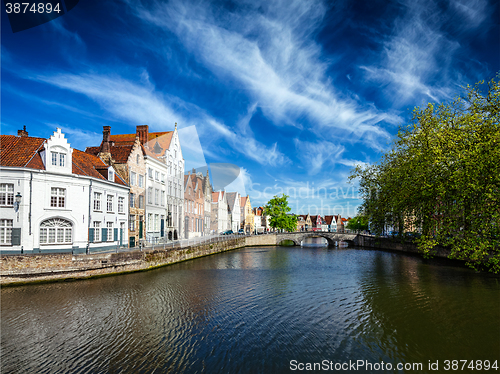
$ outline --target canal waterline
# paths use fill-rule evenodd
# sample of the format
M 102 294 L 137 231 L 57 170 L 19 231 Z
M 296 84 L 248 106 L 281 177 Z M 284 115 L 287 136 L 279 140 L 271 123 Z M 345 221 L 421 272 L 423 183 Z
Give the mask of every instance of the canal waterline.
M 2 373 L 33 372 L 41 373 L 88 372 L 228 372 L 290 372 L 290 361 L 307 362 L 363 360 L 373 363 L 424 363 L 448 360 L 500 360 L 500 280 L 496 277 L 449 265 L 445 262 L 427 261 L 415 256 L 356 248 L 256 247 L 218 254 L 148 272 L 84 281 L 1 289 Z

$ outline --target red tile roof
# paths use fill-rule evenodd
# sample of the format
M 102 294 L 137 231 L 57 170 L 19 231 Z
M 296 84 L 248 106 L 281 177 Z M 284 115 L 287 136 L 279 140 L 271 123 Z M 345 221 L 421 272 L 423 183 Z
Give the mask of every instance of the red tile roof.
M 9 135 L 1 135 L 0 140 L 0 166 L 22 167 L 45 170 L 44 165 L 39 151 L 43 150 L 43 146 L 46 139 L 25 136 L 20 137 Z M 73 149 L 72 158 L 72 174 L 84 175 L 100 179 L 107 180 L 97 169 L 105 169 L 107 174 L 107 167 L 101 159 L 94 155 Z M 115 182 L 122 185 L 127 185 L 115 172 Z
M 326 215 L 325 218 L 326 224 L 331 225 L 332 221 L 333 221 L 334 217 L 333 215 Z
M 25 167 L 29 164 L 35 168 L 43 170 L 44 168 L 42 160 L 32 160 L 43 147 L 43 145 L 46 139 L 33 137 L 20 137 L 12 135 L 1 135 L 0 140 L 0 166 Z

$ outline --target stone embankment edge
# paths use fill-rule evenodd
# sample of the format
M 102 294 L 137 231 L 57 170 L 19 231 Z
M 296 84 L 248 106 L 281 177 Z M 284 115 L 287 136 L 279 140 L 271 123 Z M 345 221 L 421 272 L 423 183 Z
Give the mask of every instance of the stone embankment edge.
M 60 254 L 54 255 L 2 256 L 1 261 L 1 267 L 0 288 L 37 284 L 93 279 L 148 271 L 178 263 L 233 250 L 245 247 L 245 240 L 241 238 L 217 243 L 208 243 L 196 246 L 187 247 L 180 250 L 165 250 L 161 249 L 116 253 L 85 255 Z M 46 267 L 43 263 L 49 263 L 55 259 L 59 260 L 59 267 Z M 68 266 L 78 264 L 78 262 L 88 265 L 86 266 Z

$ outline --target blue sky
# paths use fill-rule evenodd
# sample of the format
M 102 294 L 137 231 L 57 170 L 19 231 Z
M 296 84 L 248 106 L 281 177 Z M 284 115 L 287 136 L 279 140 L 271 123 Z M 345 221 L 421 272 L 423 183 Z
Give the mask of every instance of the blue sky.
M 359 202 L 355 186 L 346 181 L 354 164 L 377 162 L 399 127 L 408 120 L 413 107 L 448 100 L 462 92 L 463 86 L 494 77 L 500 69 L 500 14 L 498 1 L 346 1 L 326 2 L 314 0 L 260 1 L 106 1 L 82 0 L 74 9 L 56 20 L 22 32 L 12 33 L 7 17 L 2 12 L 1 87 L 1 134 L 15 134 L 25 124 L 31 136 L 49 137 L 57 126 L 62 128 L 73 147 L 81 149 L 101 143 L 103 125 L 110 125 L 114 134 L 135 132 L 136 124 L 148 124 L 151 131 L 170 131 L 178 123 L 183 144 L 201 145 L 206 163 L 231 163 L 241 167 L 241 175 L 229 188 L 249 194 L 254 205 L 263 204 L 275 194 L 286 192 L 292 196 L 291 206 L 295 213 L 354 215 Z M 188 166 L 203 166 L 190 159 Z

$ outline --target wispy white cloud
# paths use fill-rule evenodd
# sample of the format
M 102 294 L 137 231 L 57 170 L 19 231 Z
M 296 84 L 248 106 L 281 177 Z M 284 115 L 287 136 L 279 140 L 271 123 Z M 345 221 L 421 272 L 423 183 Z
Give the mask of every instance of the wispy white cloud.
M 52 123 L 46 123 L 44 124 L 54 131 L 59 127 L 65 135 L 72 147 L 79 149 L 84 151 L 86 147 L 91 146 L 99 145 L 102 140 L 102 134 L 96 132 L 79 129 L 71 125 L 66 124 Z
M 300 154 L 302 159 L 306 166 L 309 175 L 315 175 L 326 170 L 332 169 L 338 165 L 350 166 L 351 167 L 357 165 L 366 165 L 365 162 L 344 158 L 345 147 L 344 146 L 323 140 L 315 142 L 309 142 L 300 140 L 296 138 L 294 141 L 297 150 Z
M 143 123 L 149 124 L 153 130 L 160 130 L 171 129 L 176 121 L 183 127 L 196 125 L 196 129 L 204 138 L 204 142 L 209 147 L 212 140 L 222 138 L 230 144 L 234 152 L 242 153 L 250 159 L 264 165 L 280 165 L 289 161 L 278 149 L 277 144 L 268 147 L 256 140 L 248 130 L 244 135 L 235 132 L 227 126 L 209 115 L 202 109 L 177 97 L 165 96 L 156 90 L 154 85 L 150 81 L 147 72 L 143 72 L 139 81 L 133 82 L 118 75 L 112 74 L 99 74 L 95 73 L 73 74 L 66 73 L 50 75 L 38 75 L 31 78 L 68 90 L 85 95 L 98 103 L 116 118 L 132 124 Z M 189 116 L 181 114 L 189 111 Z
M 414 1 L 402 1 L 403 12 L 394 20 L 392 33 L 382 41 L 382 52 L 379 58 L 374 60 L 374 64 L 359 66 L 365 72 L 368 79 L 381 83 L 386 87 L 387 92 L 396 105 L 403 105 L 410 102 L 431 100 L 437 102 L 448 99 L 454 95 L 459 86 L 463 84 L 461 74 L 455 71 L 455 61 L 454 56 L 461 46 L 446 29 L 460 24 L 461 31 L 476 27 L 486 18 L 486 2 L 482 0 L 461 0 L 451 2 L 449 9 L 443 10 L 440 4 L 433 0 L 424 0 Z
M 322 55 L 322 48 L 313 38 L 320 28 L 327 8 L 320 1 L 275 1 L 247 2 L 241 7 L 244 11 L 227 12 L 222 16 L 204 2 L 195 4 L 188 2 L 174 0 L 167 3 L 155 2 L 146 6 L 134 1 L 129 2 L 141 19 L 162 29 L 169 34 L 174 33 L 185 46 L 202 64 L 220 77 L 234 81 L 249 93 L 263 113 L 277 125 L 288 125 L 301 127 L 301 117 L 317 124 L 316 129 L 330 129 L 350 134 L 352 138 L 358 139 L 368 132 L 381 133 L 379 123 L 383 121 L 394 123 L 394 117 L 358 102 L 353 98 L 340 94 L 326 73 L 331 66 L 330 61 Z

